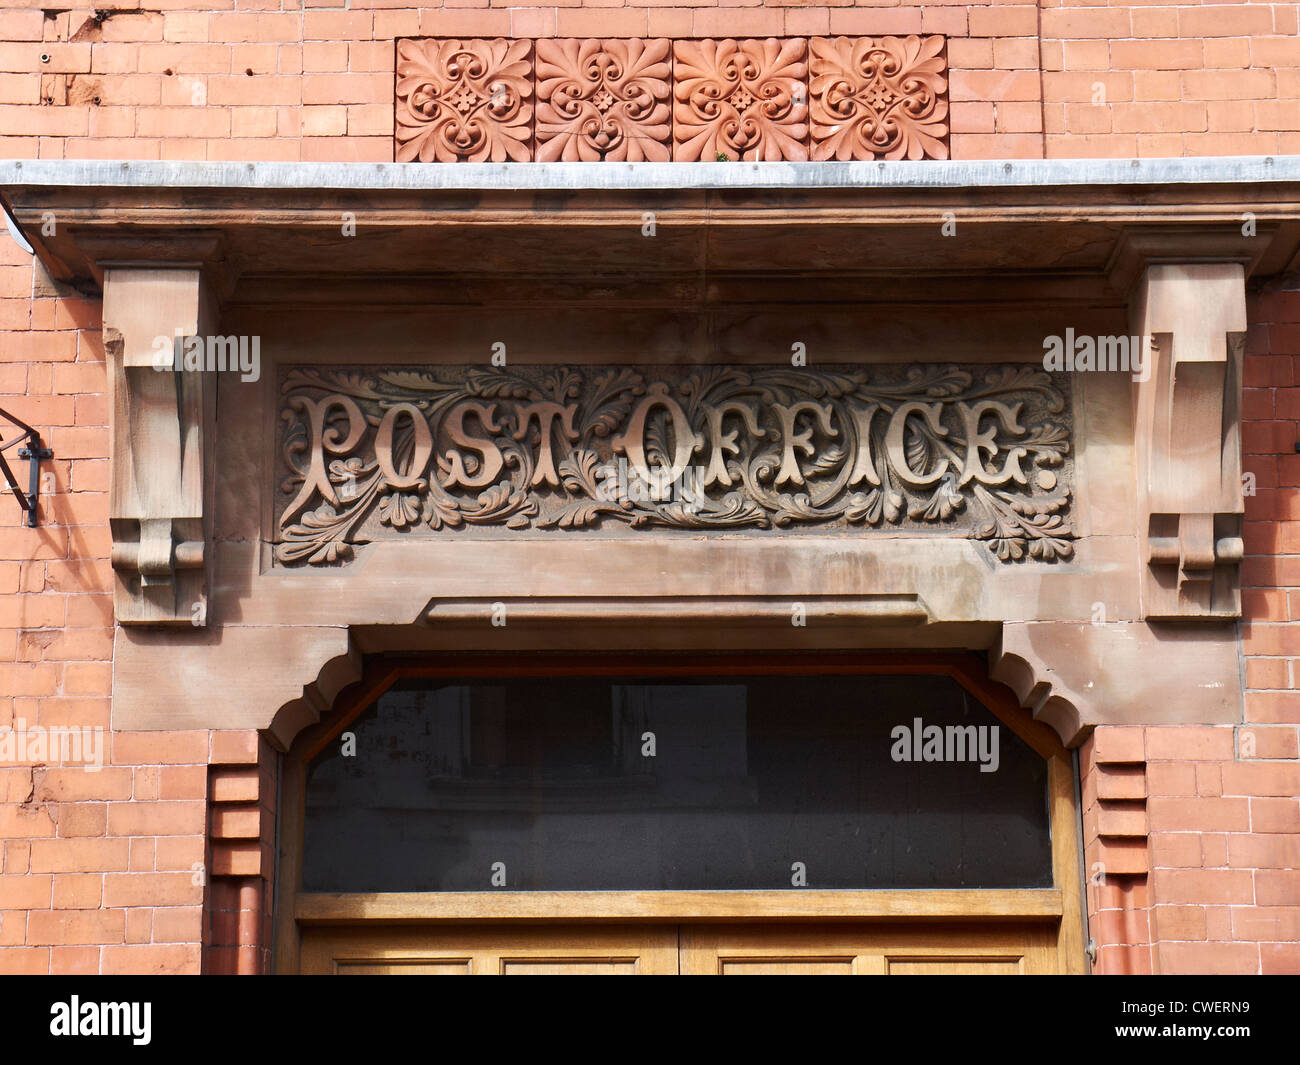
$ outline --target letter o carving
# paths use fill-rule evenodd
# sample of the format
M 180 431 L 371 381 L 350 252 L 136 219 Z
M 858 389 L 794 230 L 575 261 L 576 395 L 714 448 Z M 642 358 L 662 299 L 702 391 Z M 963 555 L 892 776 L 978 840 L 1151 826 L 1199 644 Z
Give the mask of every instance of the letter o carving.
M 432 435 L 424 415 L 416 406 L 410 403 L 398 403 L 389 408 L 379 426 L 375 441 L 376 460 L 389 486 L 399 489 L 410 489 L 419 485 L 432 454 L 433 446 Z M 398 419 L 404 413 L 411 419 L 414 436 L 411 459 L 406 474 L 400 474 L 396 471 L 393 453 L 393 439 Z
M 672 423 L 675 444 L 672 469 L 665 474 L 671 480 L 676 480 L 690 464 L 694 452 L 704 444 L 703 437 L 693 431 L 685 413 L 678 403 L 668 395 L 667 385 L 660 382 L 651 385 L 647 394 L 639 403 L 628 422 L 626 433 L 613 438 L 611 442 L 613 449 L 626 454 L 630 467 L 647 483 L 655 476 L 649 468 L 644 450 L 644 434 L 648 415 L 657 405 L 667 410 Z

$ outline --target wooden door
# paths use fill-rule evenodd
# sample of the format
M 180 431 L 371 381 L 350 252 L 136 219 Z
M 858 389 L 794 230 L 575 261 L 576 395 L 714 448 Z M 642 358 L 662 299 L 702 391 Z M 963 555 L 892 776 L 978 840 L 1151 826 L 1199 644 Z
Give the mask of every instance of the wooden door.
M 1036 974 L 1057 972 L 1056 933 L 1051 924 L 1001 925 L 960 924 L 932 925 L 766 923 L 709 925 L 684 924 L 598 925 L 365 926 L 308 928 L 303 935 L 302 965 L 306 973 L 349 975 L 843 975 Z

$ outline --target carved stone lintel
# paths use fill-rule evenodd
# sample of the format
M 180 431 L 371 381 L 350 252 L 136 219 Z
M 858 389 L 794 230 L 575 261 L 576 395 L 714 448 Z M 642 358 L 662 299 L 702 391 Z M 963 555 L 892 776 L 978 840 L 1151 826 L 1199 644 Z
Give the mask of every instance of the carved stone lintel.
M 1154 354 L 1149 374 L 1136 384 L 1135 413 L 1143 615 L 1148 618 L 1219 618 L 1240 616 L 1239 566 L 1243 553 L 1242 535 L 1243 503 L 1240 428 L 1240 394 L 1245 331 L 1244 268 L 1240 263 L 1148 266 L 1137 293 L 1138 329 L 1152 340 Z
M 195 265 L 107 265 L 104 272 L 104 339 L 109 368 L 112 446 L 110 524 L 113 540 L 111 560 L 115 575 L 115 614 L 120 623 L 206 623 L 206 552 L 209 478 L 205 477 L 205 437 L 210 437 L 215 394 L 206 372 L 181 369 L 174 352 L 184 349 L 187 338 L 211 335 L 215 317 L 201 269 Z

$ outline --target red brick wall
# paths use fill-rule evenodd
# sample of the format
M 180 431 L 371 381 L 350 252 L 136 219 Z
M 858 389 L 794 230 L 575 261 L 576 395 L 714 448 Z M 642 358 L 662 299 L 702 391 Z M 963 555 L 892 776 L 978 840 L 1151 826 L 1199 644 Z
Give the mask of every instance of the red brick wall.
M 1102 728 L 1087 742 L 1082 759 L 1090 931 L 1098 946 L 1096 973 L 1300 973 L 1300 829 L 1300 762 L 1296 761 L 1296 727 L 1275 728 L 1267 741 L 1257 741 L 1255 760 L 1241 756 L 1240 743 L 1253 727 Z M 1106 813 L 1122 812 L 1142 824 L 1146 839 L 1139 856 L 1128 847 L 1133 826 L 1117 819 L 1107 826 Z M 1108 792 L 1127 796 L 1117 803 L 1097 799 Z M 1135 856 L 1146 862 L 1146 872 L 1136 872 Z M 1146 793 L 1140 802 L 1129 798 L 1140 789 Z M 1109 763 L 1102 763 L 1097 754 L 1105 749 Z
M 169 0 L 166 10 L 117 10 L 97 25 L 89 10 L 51 15 L 14 7 L 0 14 L 0 156 L 222 159 L 391 160 L 393 38 L 412 35 L 661 36 L 943 33 L 948 36 L 954 158 L 1300 153 L 1300 64 L 1295 5 L 984 5 L 622 4 L 609 1 L 504 7 L 473 0 L 442 8 L 272 9 L 239 11 L 198 0 L 191 11 Z M 1245 396 L 1244 468 L 1256 476 L 1257 493 L 1247 500 L 1242 632 L 1248 693 L 1242 727 L 1100 730 L 1082 752 L 1087 868 L 1104 867 L 1087 891 L 1100 972 L 1300 971 L 1300 778 L 1295 620 L 1300 619 L 1300 457 L 1294 450 L 1300 391 L 1293 387 L 1300 358 L 1300 280 L 1291 277 L 1252 299 Z M 273 789 L 269 755 L 251 736 L 197 733 L 116 735 L 104 770 L 0 767 L 0 972 L 251 971 L 268 964 Z M 0 236 L 0 402 L 41 428 L 57 452 L 40 530 L 23 529 L 18 507 L 0 500 L 0 724 L 108 726 L 113 638 L 107 521 L 108 438 L 98 302 L 56 288 L 10 240 Z

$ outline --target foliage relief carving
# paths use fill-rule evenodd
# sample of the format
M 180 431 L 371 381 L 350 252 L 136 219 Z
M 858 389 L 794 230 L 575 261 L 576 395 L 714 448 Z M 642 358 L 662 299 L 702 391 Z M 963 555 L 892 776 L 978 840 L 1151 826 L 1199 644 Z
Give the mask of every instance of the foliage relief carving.
M 943 529 L 983 541 L 1002 562 L 1062 560 L 1072 557 L 1070 427 L 1063 381 L 1032 366 L 1008 365 L 968 369 L 952 366 L 803 369 L 723 366 L 684 368 L 463 367 L 363 369 L 293 368 L 281 383 L 281 461 L 275 557 L 280 564 L 330 564 L 349 559 L 356 544 L 408 535 L 546 535 L 585 529 L 754 531 L 828 527 L 834 531 Z

